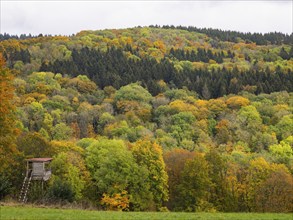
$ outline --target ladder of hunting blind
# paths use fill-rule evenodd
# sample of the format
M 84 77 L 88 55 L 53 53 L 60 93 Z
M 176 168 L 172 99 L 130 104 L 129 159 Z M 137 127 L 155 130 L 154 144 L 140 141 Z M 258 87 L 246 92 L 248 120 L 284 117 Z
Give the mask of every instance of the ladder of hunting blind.
M 27 196 L 29 188 L 31 183 L 32 177 L 32 172 L 28 172 L 25 178 L 24 179 L 21 191 L 19 197 L 19 202 L 26 203 L 27 199 Z

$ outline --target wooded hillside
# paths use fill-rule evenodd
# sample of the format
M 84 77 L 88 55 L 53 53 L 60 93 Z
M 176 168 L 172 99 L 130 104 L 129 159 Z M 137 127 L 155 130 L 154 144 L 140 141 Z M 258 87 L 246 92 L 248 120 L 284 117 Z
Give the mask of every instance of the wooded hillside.
M 24 36 L 19 39 L 2 34 L 0 44 L 0 100 L 0 198 L 16 198 L 21 188 L 26 158 L 37 157 L 53 157 L 52 168 L 53 176 L 46 185 L 45 196 L 41 198 L 37 186 L 30 191 L 29 201 L 39 201 L 43 199 L 48 203 L 73 202 L 92 204 L 98 207 L 111 210 L 146 210 L 207 211 L 246 212 L 250 211 L 269 212 L 293 212 L 293 206 L 293 63 L 292 36 L 275 33 L 264 35 L 227 32 L 217 30 L 176 27 L 157 27 L 153 26 L 114 30 L 82 31 L 73 36 Z

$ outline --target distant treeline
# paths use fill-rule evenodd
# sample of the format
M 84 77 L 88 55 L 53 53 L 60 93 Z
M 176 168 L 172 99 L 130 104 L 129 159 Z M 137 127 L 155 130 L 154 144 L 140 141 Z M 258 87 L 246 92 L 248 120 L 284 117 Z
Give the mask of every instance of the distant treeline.
M 44 36 L 41 34 L 37 35 L 25 34 L 20 34 L 19 36 L 17 35 L 13 35 L 6 33 L 2 34 L 0 34 L 0 41 L 11 39 L 19 39 L 23 40 L 24 39 L 35 38 L 40 36 Z
M 205 34 L 212 38 L 216 38 L 221 41 L 238 42 L 239 37 L 247 43 L 253 42 L 259 45 L 263 45 L 274 44 L 278 45 L 285 44 L 293 44 L 293 33 L 289 34 L 285 34 L 280 32 L 272 32 L 263 34 L 261 33 L 249 33 L 251 32 L 246 33 L 235 31 L 227 31 L 219 29 L 207 28 L 199 28 L 192 26 L 187 26 L 189 27 L 183 26 L 165 25 L 161 26 L 157 25 L 151 25 L 148 27 L 154 28 L 171 29 L 175 29 L 186 30 L 190 32 L 196 32 Z M 3 33 L 5 34 L 0 34 L 0 41 L 11 39 L 25 39 L 37 37 L 48 36 L 53 36 L 51 35 L 45 35 L 41 34 L 37 35 L 26 34 L 16 35 L 11 35 L 7 33 Z
M 288 44 L 293 44 L 293 34 L 291 33 L 290 35 L 281 33 L 282 32 L 272 32 L 263 34 L 261 33 L 245 33 L 234 31 L 226 31 L 218 29 L 206 28 L 199 28 L 191 26 L 185 27 L 187 26 L 182 26 L 164 25 L 162 26 L 154 25 L 149 26 L 152 27 L 166 29 L 177 29 L 186 30 L 192 32 L 196 32 L 205 34 L 212 38 L 216 38 L 222 41 L 237 42 L 239 37 L 240 38 L 248 43 L 249 42 L 253 42 L 258 45 L 277 44 L 275 45 Z
M 2 41 L 10 39 L 17 39 L 21 40 L 33 38 L 42 37 L 51 37 L 54 35 L 48 34 L 41 34 L 41 33 L 37 35 L 27 34 L 20 34 L 19 36 L 17 35 L 13 35 L 6 33 L 2 34 L 0 34 L 0 41 Z

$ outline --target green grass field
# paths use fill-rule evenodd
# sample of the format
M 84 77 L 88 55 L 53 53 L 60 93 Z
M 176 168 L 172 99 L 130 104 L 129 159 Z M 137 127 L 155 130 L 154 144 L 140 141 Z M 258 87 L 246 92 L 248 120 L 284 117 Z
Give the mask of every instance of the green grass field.
M 83 219 L 88 220 L 92 219 L 99 220 L 146 220 L 167 220 L 171 219 L 186 220 L 233 220 L 237 219 L 242 220 L 281 220 L 285 219 L 292 220 L 293 218 L 293 214 L 256 213 L 192 213 L 170 212 L 120 212 L 98 211 L 92 211 L 72 209 L 62 209 L 42 208 L 38 208 L 23 206 L 25 207 L 19 206 L 18 207 L 12 206 L 0 206 L 0 219 L 3 220 L 11 219 L 12 220 L 25 219 L 29 220 L 33 219 L 44 220 L 42 219 L 58 220 L 62 220 L 66 219 L 71 220 L 75 220 Z

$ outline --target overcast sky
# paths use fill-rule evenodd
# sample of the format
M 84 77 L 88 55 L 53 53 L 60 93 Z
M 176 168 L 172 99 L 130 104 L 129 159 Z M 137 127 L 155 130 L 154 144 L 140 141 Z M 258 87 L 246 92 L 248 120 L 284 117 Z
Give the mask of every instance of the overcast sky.
M 175 25 L 218 28 L 224 30 L 233 30 L 245 32 L 275 32 L 292 33 L 293 7 L 292 0 L 286 1 L 197 1 L 93 1 L 59 1 L 55 0 L 47 1 L 22 1 L 0 0 L 1 8 L 1 33 L 17 34 L 26 33 L 30 33 L 34 35 L 41 33 L 46 34 L 54 34 L 70 35 L 78 32 L 82 30 L 91 30 L 132 27 L 137 26 L 147 26 L 152 24 L 165 25 Z

